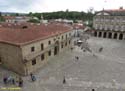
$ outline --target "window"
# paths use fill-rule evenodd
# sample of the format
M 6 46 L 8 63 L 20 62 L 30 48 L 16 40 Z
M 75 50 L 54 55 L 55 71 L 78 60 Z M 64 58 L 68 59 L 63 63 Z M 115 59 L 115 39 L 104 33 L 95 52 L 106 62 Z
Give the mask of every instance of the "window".
M 66 40 L 67 38 L 67 33 L 66 35 Z
M 71 33 L 69 33 L 69 36 L 71 36 Z
M 43 42 L 41 45 L 41 50 L 45 49 L 44 48 Z
M 53 40 L 54 41 L 56 41 L 55 37 Z
M 48 41 L 49 46 L 51 43 L 51 41 Z
M 44 54 L 41 55 L 41 60 L 44 60 Z
M 48 53 L 49 56 L 51 56 L 51 49 Z
M 36 63 L 36 59 L 33 59 L 32 61 L 32 65 L 35 65 Z
M 31 47 L 31 52 L 35 51 L 35 47 Z
M 0 64 L 2 64 L 2 60 L 0 56 Z
M 69 45 L 71 43 L 70 39 L 69 41 Z
M 63 40 L 63 35 L 62 38 Z
M 63 48 L 63 42 L 61 45 L 61 48 Z
M 65 46 L 67 46 L 67 42 L 66 41 Z

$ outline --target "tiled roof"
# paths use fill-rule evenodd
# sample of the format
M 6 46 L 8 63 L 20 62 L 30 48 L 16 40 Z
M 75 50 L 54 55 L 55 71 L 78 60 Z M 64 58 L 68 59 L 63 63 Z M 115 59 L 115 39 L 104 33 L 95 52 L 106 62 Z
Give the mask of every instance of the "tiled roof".
M 0 27 L 0 42 L 9 43 L 16 45 L 21 45 L 36 41 L 51 37 L 56 35 L 62 33 L 69 31 L 73 30 L 72 29 L 72 27 L 60 24 L 52 24 L 44 25 L 46 24 L 42 24 L 38 25 L 27 25 L 27 29 L 26 27 L 23 29 L 20 24 L 17 28 L 17 25 L 14 26 L 16 27 L 12 27 L 12 26 L 8 28 L 2 27 Z
M 103 12 L 106 12 L 113 16 L 125 16 L 125 9 L 109 9 L 107 10 L 103 10 L 95 13 Z
M 104 11 L 114 12 L 112 11 L 117 12 L 124 11 L 125 13 L 125 9 L 109 9 Z
M 16 17 L 14 16 L 3 16 L 3 18 L 7 20 L 10 19 L 14 19 Z

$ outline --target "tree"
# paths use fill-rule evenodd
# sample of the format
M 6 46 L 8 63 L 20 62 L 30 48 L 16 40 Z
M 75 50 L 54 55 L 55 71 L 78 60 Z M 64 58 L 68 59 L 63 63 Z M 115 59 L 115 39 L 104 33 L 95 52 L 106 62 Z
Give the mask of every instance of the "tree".
M 91 13 L 92 11 L 92 9 L 89 9 L 87 13 L 85 12 L 70 11 L 68 9 L 65 11 L 51 12 L 46 13 L 48 12 L 44 13 L 34 13 L 30 12 L 29 15 L 29 16 L 36 17 L 39 19 L 41 19 L 41 15 L 45 18 L 43 19 L 48 19 L 46 20 L 53 19 L 60 19 L 58 18 L 65 19 L 79 20 L 84 20 L 84 21 L 88 20 L 92 21 L 93 19 L 93 15 L 95 14 Z
M 0 22 L 4 22 L 5 20 L 2 15 L 1 17 L 0 15 Z
M 19 16 L 19 13 L 16 13 L 15 16 Z
M 2 14 L 0 11 L 0 16 L 1 18 Z
M 40 23 L 40 21 L 36 19 L 31 19 L 27 22 L 38 23 Z
M 28 12 L 30 13 L 27 15 L 32 16 L 32 12 Z

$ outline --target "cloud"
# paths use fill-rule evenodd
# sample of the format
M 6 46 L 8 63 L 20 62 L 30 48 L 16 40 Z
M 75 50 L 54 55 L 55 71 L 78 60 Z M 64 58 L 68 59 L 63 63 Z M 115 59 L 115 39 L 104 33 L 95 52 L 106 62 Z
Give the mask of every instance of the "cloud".
M 10 11 L 14 12 L 12 11 L 19 12 L 28 12 L 33 11 L 37 10 L 35 11 L 39 10 L 40 6 L 40 5 L 44 4 L 44 0 L 1 0 L 0 3 L 0 11 L 6 11 L 4 12 L 8 11 L 12 12 Z
M 7 12 L 41 12 L 56 11 L 64 10 L 68 9 L 74 11 L 86 11 L 91 7 L 92 7 L 96 10 L 100 10 L 104 8 L 107 9 L 114 9 L 112 8 L 116 9 L 117 8 L 118 10 L 118 7 L 122 6 L 124 7 L 125 0 L 106 0 L 106 3 L 105 0 L 0 0 L 0 11 Z

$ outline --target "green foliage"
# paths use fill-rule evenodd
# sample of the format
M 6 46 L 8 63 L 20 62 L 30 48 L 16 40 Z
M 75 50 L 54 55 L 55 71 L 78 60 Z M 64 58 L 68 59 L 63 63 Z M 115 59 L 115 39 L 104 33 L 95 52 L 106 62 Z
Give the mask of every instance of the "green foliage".
M 0 11 L 0 16 L 1 18 L 2 14 Z
M 27 22 L 38 23 L 40 23 L 40 21 L 35 19 L 31 19 Z
M 0 18 L 0 22 L 4 22 L 5 20 L 1 15 Z
M 76 20 L 85 20 L 83 21 L 88 20 L 92 20 L 94 15 L 95 14 L 93 14 L 90 12 L 86 13 L 84 12 L 70 11 L 67 10 L 65 11 L 52 12 L 44 13 L 31 13 L 30 11 L 29 15 L 32 16 L 34 16 L 38 18 L 39 19 L 41 19 L 41 15 L 45 18 L 43 19 L 48 19 L 46 20 L 53 19 L 60 19 L 58 18 L 67 19 L 71 19 L 75 21 Z
M 30 11 L 28 15 L 31 16 L 32 16 L 33 13 L 31 12 Z

